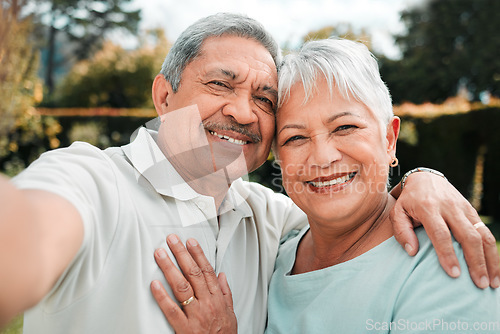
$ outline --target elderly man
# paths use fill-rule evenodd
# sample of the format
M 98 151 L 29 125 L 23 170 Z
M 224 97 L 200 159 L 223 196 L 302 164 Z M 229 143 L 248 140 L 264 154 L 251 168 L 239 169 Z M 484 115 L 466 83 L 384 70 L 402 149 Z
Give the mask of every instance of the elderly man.
M 25 333 L 167 333 L 172 331 L 149 290 L 150 281 L 165 280 L 153 257 L 154 250 L 164 246 L 166 236 L 175 233 L 185 240 L 191 237 L 197 239 L 215 270 L 225 272 L 234 297 L 234 307 L 240 330 L 250 333 L 262 332 L 265 326 L 267 292 L 280 238 L 290 230 L 305 226 L 305 216 L 287 198 L 257 184 L 241 181 L 242 175 L 259 167 L 267 158 L 274 135 L 274 113 L 277 102 L 277 66 L 279 62 L 279 49 L 270 35 L 254 20 L 239 15 L 219 14 L 198 21 L 181 35 L 167 56 L 162 71 L 153 83 L 153 99 L 161 124 L 151 123 L 153 129 L 141 128 L 129 145 L 102 151 L 85 143 L 76 143 L 67 148 L 46 153 L 12 181 L 0 180 L 1 215 L 0 222 L 0 313 L 2 321 L 30 307 L 25 316 Z M 482 248 L 481 237 L 490 238 L 489 231 L 476 232 L 472 225 L 480 220 L 467 203 L 444 178 L 428 173 L 413 173 L 398 202 L 396 233 L 411 254 L 417 250 L 416 238 L 409 231 L 409 218 L 401 218 L 405 210 L 412 218 L 424 223 L 433 239 L 440 242 L 438 249 L 444 268 L 452 275 L 459 275 L 458 263 L 452 253 L 447 222 L 459 240 L 473 240 L 462 245 L 469 251 L 473 279 L 485 286 L 499 274 L 498 265 L 491 256 L 491 247 Z M 431 206 L 419 212 L 416 203 L 420 198 Z

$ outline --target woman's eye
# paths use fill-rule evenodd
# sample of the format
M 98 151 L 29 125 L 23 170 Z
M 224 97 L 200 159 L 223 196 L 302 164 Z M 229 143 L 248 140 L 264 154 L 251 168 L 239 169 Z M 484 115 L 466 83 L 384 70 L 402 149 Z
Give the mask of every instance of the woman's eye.
M 338 127 L 333 131 L 336 132 L 343 131 L 356 128 L 358 127 L 354 125 L 343 125 Z
M 286 145 L 293 142 L 297 142 L 306 138 L 300 135 L 296 135 L 294 136 L 293 136 L 287 139 L 283 144 L 284 145 Z

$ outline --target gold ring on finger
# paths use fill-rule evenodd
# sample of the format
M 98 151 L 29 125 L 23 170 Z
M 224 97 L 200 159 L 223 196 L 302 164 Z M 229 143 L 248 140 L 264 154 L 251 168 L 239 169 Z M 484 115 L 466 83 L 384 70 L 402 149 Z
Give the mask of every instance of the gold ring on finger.
M 486 227 L 486 225 L 481 221 L 473 225 L 475 228 L 476 229 L 480 228 L 481 227 Z
M 190 304 L 191 302 L 195 300 L 195 296 L 192 296 L 186 300 L 182 302 L 181 301 L 181 306 L 186 306 Z

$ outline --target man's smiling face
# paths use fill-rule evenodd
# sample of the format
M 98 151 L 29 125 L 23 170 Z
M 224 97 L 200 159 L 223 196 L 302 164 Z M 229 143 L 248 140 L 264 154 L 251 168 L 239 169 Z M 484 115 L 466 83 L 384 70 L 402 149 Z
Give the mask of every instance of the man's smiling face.
M 202 130 L 207 138 L 202 141 L 210 145 L 214 169 L 225 166 L 226 162 L 218 163 L 219 159 L 223 159 L 226 151 L 233 156 L 235 150 L 243 153 L 244 159 L 240 159 L 246 166 L 241 168 L 248 172 L 255 170 L 265 161 L 268 156 L 274 134 L 275 123 L 274 114 L 277 102 L 277 73 L 275 64 L 270 54 L 264 46 L 251 39 L 228 35 L 220 37 L 211 37 L 204 41 L 200 55 L 187 65 L 183 71 L 179 88 L 176 93 L 172 91 L 170 85 L 166 83 L 167 91 L 165 103 L 160 114 L 166 114 L 185 107 L 196 106 L 202 123 Z M 192 138 L 183 138 L 186 142 L 186 147 L 200 147 L 199 143 L 192 144 Z M 177 127 L 176 137 L 188 137 L 188 133 Z

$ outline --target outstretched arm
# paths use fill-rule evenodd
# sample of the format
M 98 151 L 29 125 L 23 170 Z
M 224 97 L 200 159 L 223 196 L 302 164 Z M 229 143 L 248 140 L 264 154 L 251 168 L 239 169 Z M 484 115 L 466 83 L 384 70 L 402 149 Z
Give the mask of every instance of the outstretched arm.
M 50 290 L 78 250 L 83 239 L 83 226 L 79 213 L 70 203 L 58 196 L 44 191 L 34 190 L 20 190 L 16 188 L 5 178 L 0 175 L 0 316 L 0 328 L 5 325 L 12 317 L 39 302 Z
M 391 218 L 393 225 L 395 238 L 405 249 L 412 256 L 418 252 L 418 240 L 413 230 L 416 226 L 423 225 L 434 246 L 440 262 L 445 271 L 452 277 L 460 276 L 460 266 L 452 246 L 451 233 L 462 246 L 469 269 L 471 277 L 476 285 L 481 288 L 492 287 L 497 289 L 500 285 L 500 259 L 497 249 L 495 239 L 487 227 L 482 224 L 477 225 L 481 220 L 476 211 L 464 197 L 443 177 L 427 172 L 417 172 L 408 176 L 403 191 L 399 184 L 391 191 L 392 195 L 398 199 L 391 213 Z

